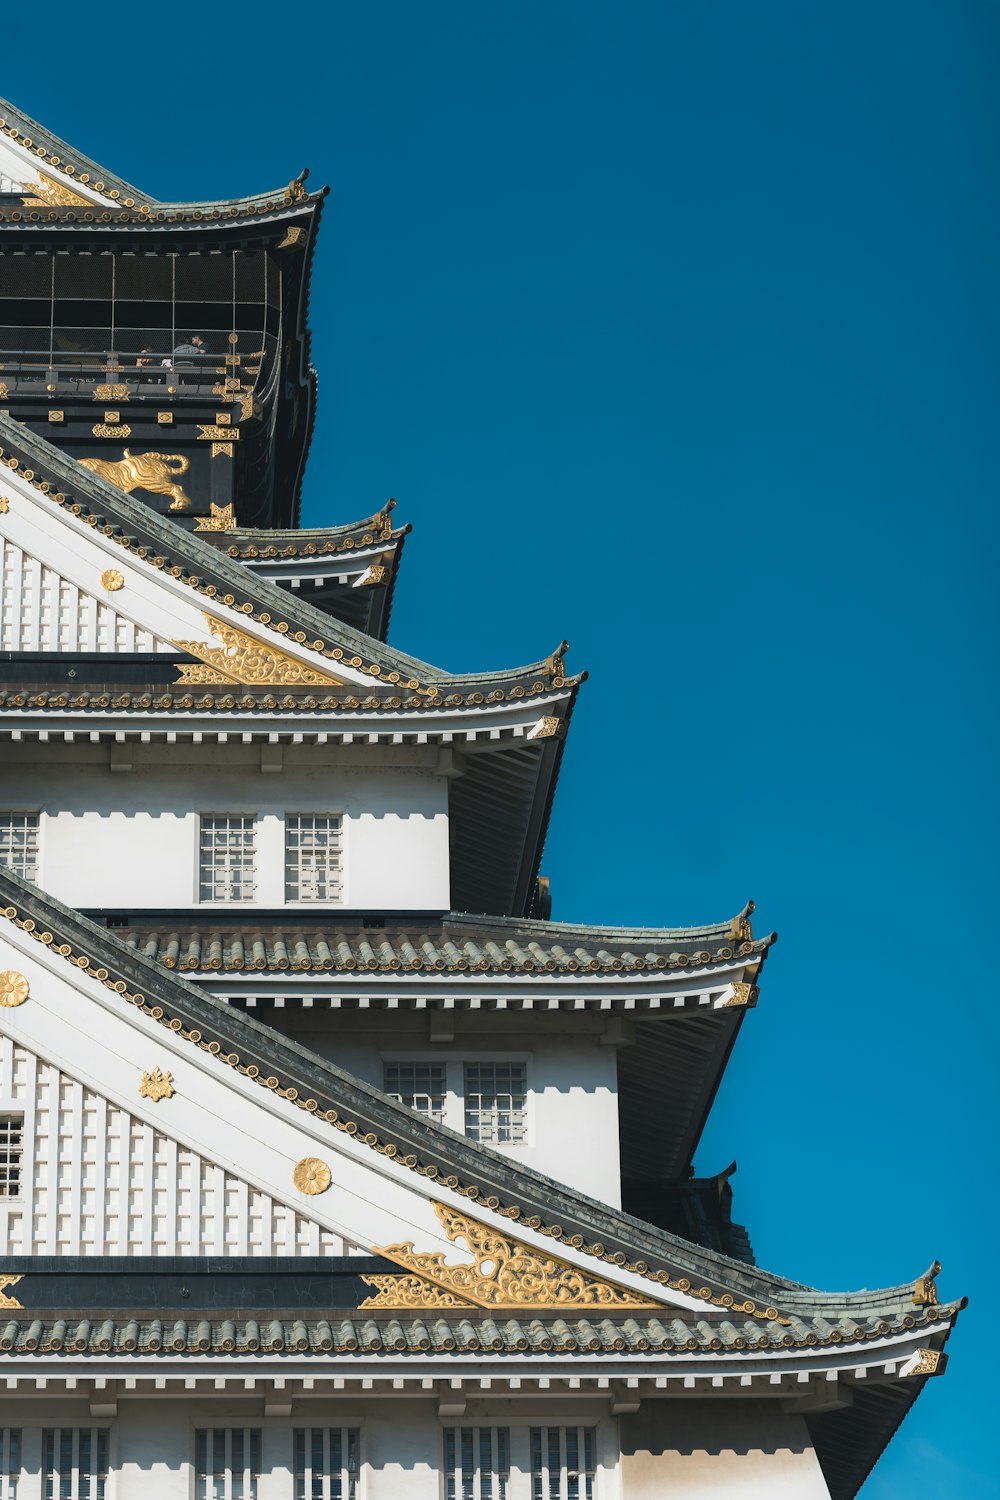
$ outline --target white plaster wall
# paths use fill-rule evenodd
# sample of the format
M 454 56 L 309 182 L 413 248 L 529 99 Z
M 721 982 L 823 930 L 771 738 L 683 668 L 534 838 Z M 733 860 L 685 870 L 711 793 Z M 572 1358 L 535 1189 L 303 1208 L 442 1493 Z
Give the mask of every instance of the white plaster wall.
M 737 1497 L 741 1500 L 830 1500 L 828 1490 L 802 1418 L 783 1413 L 777 1403 L 762 1401 L 718 1402 L 691 1400 L 671 1402 L 645 1402 L 637 1414 L 620 1419 L 622 1500 L 700 1500 L 704 1497 Z
M 207 1389 L 187 1398 L 165 1393 L 155 1397 L 118 1395 L 116 1417 L 91 1418 L 87 1398 L 25 1396 L 3 1402 L 0 1426 L 19 1426 L 22 1436 L 23 1469 L 17 1500 L 43 1500 L 41 1468 L 43 1427 L 96 1426 L 109 1429 L 109 1500 L 190 1500 L 195 1494 L 194 1472 L 195 1430 L 199 1427 L 253 1427 L 262 1430 L 262 1472 L 257 1488 L 258 1500 L 288 1500 L 293 1492 L 293 1432 L 296 1427 L 356 1427 L 360 1433 L 361 1477 L 359 1500 L 439 1500 L 443 1492 L 443 1430 L 446 1425 L 508 1426 L 511 1440 L 510 1500 L 532 1500 L 528 1433 L 531 1425 L 584 1425 L 597 1427 L 597 1500 L 621 1500 L 613 1419 L 606 1417 L 607 1405 L 590 1400 L 578 1405 L 563 1401 L 549 1409 L 533 1402 L 474 1403 L 464 1418 L 438 1418 L 436 1397 L 393 1396 L 293 1399 L 291 1416 L 265 1417 L 263 1395 L 214 1394 Z
M 342 907 L 379 909 L 447 909 L 449 902 L 447 782 L 423 769 L 313 763 L 287 766 L 276 775 L 260 771 L 260 753 L 240 763 L 224 751 L 194 760 L 179 747 L 168 764 L 137 764 L 125 775 L 110 772 L 106 751 L 102 762 L 62 760 L 12 763 L 6 771 L 2 806 L 41 813 L 39 884 L 53 895 L 75 907 L 180 908 L 197 905 L 198 813 L 254 813 L 257 817 L 257 885 L 255 901 L 217 906 L 221 914 L 284 906 L 283 819 L 286 812 L 340 813 L 344 816 Z
M 307 1031 L 296 1025 L 293 1036 L 340 1066 L 381 1089 L 384 1061 L 444 1061 L 449 1094 L 444 1123 L 464 1133 L 464 1062 L 524 1061 L 528 1091 L 527 1144 L 498 1146 L 493 1148 L 617 1208 L 621 1203 L 616 1051 L 594 1035 L 555 1034 L 524 1037 L 521 1047 L 494 1033 L 464 1033 L 445 1045 L 417 1038 L 407 1031 L 395 1036 L 388 1016 L 378 1033 L 354 1034 L 328 1030 Z

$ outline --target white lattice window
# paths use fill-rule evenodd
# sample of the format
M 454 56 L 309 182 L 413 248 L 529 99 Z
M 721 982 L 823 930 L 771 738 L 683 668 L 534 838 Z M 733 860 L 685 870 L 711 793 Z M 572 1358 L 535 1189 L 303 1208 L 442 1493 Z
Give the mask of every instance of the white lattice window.
M 38 883 L 39 814 L 2 812 L 0 816 L 0 863 L 6 866 L 16 874 L 29 881 Z
M 444 1118 L 446 1095 L 445 1064 L 433 1062 L 420 1063 L 385 1063 L 384 1068 L 384 1091 L 399 1102 L 439 1122 Z
M 595 1459 L 596 1448 L 595 1429 L 574 1427 L 531 1428 L 532 1500 L 594 1500 L 596 1468 Z
M 0 1500 L 17 1500 L 21 1463 L 21 1429 L 7 1428 L 0 1428 Z
M 204 901 L 235 902 L 250 901 L 254 899 L 256 870 L 255 819 L 253 815 L 202 815 L 200 820 L 199 887 L 200 899 Z
M 333 1428 L 310 1428 L 294 1430 L 295 1500 L 357 1500 L 360 1476 L 359 1433 L 357 1429 Z
M 0 1200 L 20 1197 L 22 1181 L 24 1127 L 23 1116 L 0 1115 Z
M 261 1464 L 261 1429 L 237 1427 L 201 1429 L 196 1430 L 196 1500 L 256 1500 Z
M 457 1427 L 444 1429 L 446 1500 L 509 1500 L 510 1449 L 509 1430 L 505 1428 L 477 1427 Z
M 49 1429 L 43 1430 L 44 1500 L 105 1500 L 107 1474 L 108 1430 L 98 1428 L 82 1427 Z
M 287 814 L 285 821 L 285 899 L 291 902 L 319 902 L 338 900 L 341 892 L 341 850 L 342 820 L 339 815 L 311 814 Z
M 465 1063 L 465 1133 L 470 1139 L 491 1144 L 518 1144 L 526 1140 L 526 1077 L 524 1063 Z

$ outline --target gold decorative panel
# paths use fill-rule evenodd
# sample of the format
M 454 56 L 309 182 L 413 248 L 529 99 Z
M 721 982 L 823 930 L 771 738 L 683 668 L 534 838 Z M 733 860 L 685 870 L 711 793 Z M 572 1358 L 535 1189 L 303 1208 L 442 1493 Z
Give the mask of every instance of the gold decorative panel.
M 642 1308 L 662 1305 L 612 1284 L 513 1239 L 437 1202 L 433 1207 L 449 1241 L 464 1241 L 473 1258 L 471 1264 L 448 1265 L 443 1252 L 417 1252 L 412 1242 L 376 1248 L 375 1252 L 400 1264 L 413 1274 L 400 1277 L 391 1275 L 365 1276 L 366 1281 L 378 1289 L 378 1295 L 362 1304 L 367 1307 L 476 1306 L 494 1308 Z M 435 1300 L 443 1295 L 452 1301 Z
M 175 1092 L 171 1072 L 162 1073 L 158 1065 L 151 1070 L 143 1073 L 139 1088 L 139 1095 L 155 1102 L 171 1098 Z
M 233 503 L 222 507 L 210 501 L 210 514 L 206 517 L 199 517 L 194 530 L 201 532 L 229 531 L 236 528 L 237 523 Z
M 222 644 L 216 645 L 193 641 L 175 641 L 175 645 L 200 659 L 204 665 L 178 664 L 180 683 L 213 683 L 228 682 L 249 685 L 298 685 L 342 687 L 344 682 L 328 673 L 302 663 L 276 646 L 258 641 L 237 628 L 223 623 L 206 614 L 204 618 L 209 630 Z
M 12 970 L 0 972 L 0 1006 L 7 1008 L 17 1007 L 24 1003 L 29 994 L 29 983 L 27 979 L 22 973 Z

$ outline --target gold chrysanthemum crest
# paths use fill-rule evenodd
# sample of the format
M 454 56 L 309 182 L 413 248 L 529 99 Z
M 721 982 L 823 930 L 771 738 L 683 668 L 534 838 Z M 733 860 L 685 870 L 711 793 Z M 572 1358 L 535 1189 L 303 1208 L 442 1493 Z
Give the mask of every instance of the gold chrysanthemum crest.
M 20 1006 L 29 997 L 29 983 L 24 974 L 14 970 L 0 971 L 0 1006 L 9 1008 Z
M 329 1188 L 332 1178 L 331 1169 L 325 1161 L 314 1157 L 307 1157 L 298 1162 L 293 1171 L 293 1183 L 300 1191 L 308 1195 L 317 1195 Z

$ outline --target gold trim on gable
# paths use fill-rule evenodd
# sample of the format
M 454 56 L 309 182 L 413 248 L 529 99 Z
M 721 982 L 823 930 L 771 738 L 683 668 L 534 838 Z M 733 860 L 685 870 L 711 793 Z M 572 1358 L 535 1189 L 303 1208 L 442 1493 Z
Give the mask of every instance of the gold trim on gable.
M 260 642 L 237 628 L 204 614 L 209 631 L 222 643 L 216 645 L 193 641 L 175 641 L 175 645 L 198 658 L 203 665 L 178 664 L 178 683 L 195 684 L 228 682 L 249 685 L 321 686 L 345 687 L 344 680 L 301 662 L 276 646 Z
M 474 1260 L 468 1265 L 449 1265 L 443 1252 L 417 1252 L 412 1242 L 376 1248 L 374 1252 L 396 1262 L 415 1274 L 404 1276 L 365 1276 L 367 1282 L 379 1289 L 376 1297 L 367 1299 L 363 1307 L 414 1307 L 471 1305 L 488 1308 L 657 1308 L 664 1304 L 638 1295 L 545 1254 L 436 1202 L 435 1212 L 450 1241 L 464 1241 Z

